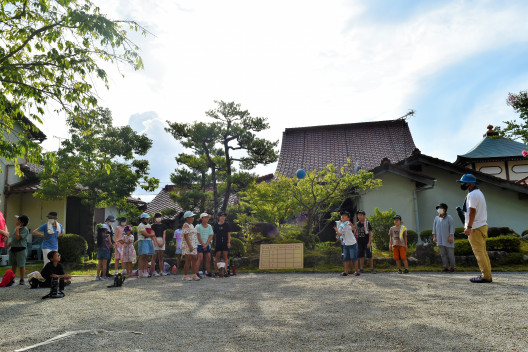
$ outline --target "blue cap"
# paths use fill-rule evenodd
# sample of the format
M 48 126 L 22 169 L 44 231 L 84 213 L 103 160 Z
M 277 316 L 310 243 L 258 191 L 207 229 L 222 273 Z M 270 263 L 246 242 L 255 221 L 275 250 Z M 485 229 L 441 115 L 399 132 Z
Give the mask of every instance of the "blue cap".
M 196 215 L 194 214 L 190 211 L 186 211 L 184 214 L 184 218 L 194 217 Z
M 473 183 L 477 184 L 478 183 L 476 177 L 472 174 L 466 174 L 462 176 L 460 180 L 457 180 L 457 182 L 462 183 Z
M 148 213 L 142 213 L 140 217 L 140 219 L 145 219 L 143 218 L 149 219 L 150 217 Z

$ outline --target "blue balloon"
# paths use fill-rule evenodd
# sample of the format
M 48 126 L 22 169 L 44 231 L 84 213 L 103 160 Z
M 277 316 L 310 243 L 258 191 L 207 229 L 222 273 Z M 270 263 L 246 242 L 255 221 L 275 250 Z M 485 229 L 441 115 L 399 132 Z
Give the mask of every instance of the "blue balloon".
M 303 169 L 298 169 L 296 173 L 296 177 L 299 179 L 302 179 L 306 177 L 306 171 Z

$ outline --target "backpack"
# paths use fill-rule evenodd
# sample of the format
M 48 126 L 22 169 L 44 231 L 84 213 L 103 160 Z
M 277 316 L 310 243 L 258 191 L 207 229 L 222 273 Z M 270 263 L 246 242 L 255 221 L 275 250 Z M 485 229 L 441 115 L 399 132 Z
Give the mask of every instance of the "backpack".
M 0 283 L 0 287 L 6 287 L 10 286 L 14 283 L 15 275 L 11 269 L 8 269 L 5 273 Z
M 125 276 L 122 275 L 122 273 L 118 273 L 114 278 L 114 282 L 113 285 L 108 286 L 108 288 L 117 287 L 121 287 L 123 283 L 125 280 Z

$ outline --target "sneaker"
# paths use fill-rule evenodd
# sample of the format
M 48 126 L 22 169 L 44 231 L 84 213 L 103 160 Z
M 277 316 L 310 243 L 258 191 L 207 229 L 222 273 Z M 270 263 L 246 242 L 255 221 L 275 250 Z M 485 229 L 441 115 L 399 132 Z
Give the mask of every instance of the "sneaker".
M 19 284 L 20 285 L 25 285 L 25 283 L 24 279 L 20 279 Z
M 201 273 L 193 275 L 195 276 L 199 279 L 202 279 L 202 276 L 199 274 Z
M 99 276 L 96 276 L 95 280 L 98 281 L 103 279 Z
M 342 276 L 348 276 L 348 274 L 344 272 L 343 272 L 339 275 Z
M 406 268 L 403 272 L 404 274 L 408 274 L 409 272 L 408 268 L 407 270 Z
M 155 271 L 153 274 L 154 277 L 158 277 L 161 275 L 159 273 Z
M 447 272 L 450 270 L 446 267 L 444 267 L 442 271 L 443 272 Z
M 193 275 L 192 280 L 198 281 L 202 278 L 200 276 L 196 274 L 197 275 Z
M 359 272 L 358 272 L 354 272 L 354 273 L 350 275 L 356 277 L 361 275 L 360 274 Z
M 101 278 L 100 276 L 100 280 L 106 280 L 110 278 L 106 276 L 102 276 Z
M 188 275 L 183 275 L 185 276 L 181 279 L 184 281 L 192 281 L 192 278 Z
M 360 269 L 359 272 L 360 273 L 364 273 L 364 269 Z
M 402 274 L 404 272 L 400 269 L 398 269 L 397 273 L 400 274 Z
M 477 277 L 470 279 L 470 282 L 475 283 L 492 283 L 492 279 L 489 280 L 484 278 L 480 276 L 478 277 Z
M 449 270 L 450 274 L 451 273 L 455 272 L 455 268 L 454 267 L 450 267 Z
M 375 269 L 371 269 L 371 274 L 376 274 L 377 273 Z
M 169 274 L 167 273 L 166 273 L 162 271 L 161 273 L 160 271 L 160 276 L 166 276 Z

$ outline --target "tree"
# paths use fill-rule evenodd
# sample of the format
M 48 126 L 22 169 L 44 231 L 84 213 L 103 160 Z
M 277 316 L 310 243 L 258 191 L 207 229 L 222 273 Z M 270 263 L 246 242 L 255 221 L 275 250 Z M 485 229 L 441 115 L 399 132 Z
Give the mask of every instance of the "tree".
M 28 132 L 37 130 L 33 122 L 44 123 L 45 110 L 65 113 L 68 120 L 89 116 L 89 111 L 97 106 L 97 97 L 92 85 L 97 80 L 102 82 L 108 87 L 107 73 L 102 67 L 103 62 L 118 64 L 124 63 L 138 69 L 144 66 L 137 52 L 138 48 L 127 36 L 126 29 L 146 32 L 133 21 L 121 21 L 111 20 L 105 15 L 89 0 L 0 0 L 0 27 L 2 35 L 2 45 L 0 45 L 0 130 L 7 133 L 0 133 L 0 157 L 15 161 L 19 157 L 27 157 L 35 163 L 42 159 L 40 145 L 28 138 Z M 52 158 L 45 154 L 44 159 L 48 161 L 48 167 L 52 166 Z M 18 137 L 14 141 L 6 136 L 12 132 Z M 22 127 L 22 131 L 14 130 L 16 123 Z
M 520 121 L 518 120 L 505 121 L 506 127 L 498 129 L 499 133 L 503 136 L 514 140 L 519 139 L 528 146 L 528 91 L 522 91 L 517 94 L 509 93 L 507 100 L 507 104 L 511 106 L 517 114 L 518 112 Z
M 90 116 L 71 122 L 71 139 L 63 142 L 61 148 L 57 154 L 57 169 L 46 168 L 39 176 L 41 180 L 41 189 L 36 192 L 36 196 L 43 199 L 60 199 L 70 196 L 80 197 L 90 210 L 89 219 L 92 219 L 90 229 L 94 229 L 93 216 L 95 208 L 124 203 L 138 185 L 149 192 L 155 190 L 159 183 L 158 179 L 148 177 L 149 161 L 137 158 L 145 155 L 152 145 L 152 141 L 144 135 L 139 135 L 128 126 L 120 127 L 113 127 L 111 114 L 109 110 L 98 109 L 90 111 Z M 87 240 L 92 249 L 94 244 L 93 230 Z
M 234 171 L 233 166 L 233 162 L 239 162 L 241 169 L 247 170 L 252 169 L 259 164 L 267 165 L 278 160 L 278 153 L 273 149 L 277 146 L 278 141 L 273 142 L 265 139 L 257 137 L 256 133 L 269 129 L 269 125 L 264 117 L 252 117 L 247 110 L 242 110 L 240 105 L 233 102 L 215 101 L 218 108 L 207 111 L 206 115 L 214 119 L 218 122 L 219 130 L 219 141 L 223 147 L 226 167 L 226 183 L 223 200 L 222 209 L 224 212 L 227 208 L 229 198 L 232 192 L 233 175 Z M 233 152 L 245 150 L 246 154 L 238 157 L 234 156 Z
M 169 133 L 185 147 L 191 149 L 198 158 L 204 157 L 207 166 L 211 172 L 211 183 L 213 190 L 213 206 L 215 215 L 218 209 L 217 172 L 222 151 L 215 147 L 218 140 L 218 125 L 213 123 L 208 124 L 201 122 L 196 122 L 189 124 L 167 121 L 169 127 L 164 129 Z

